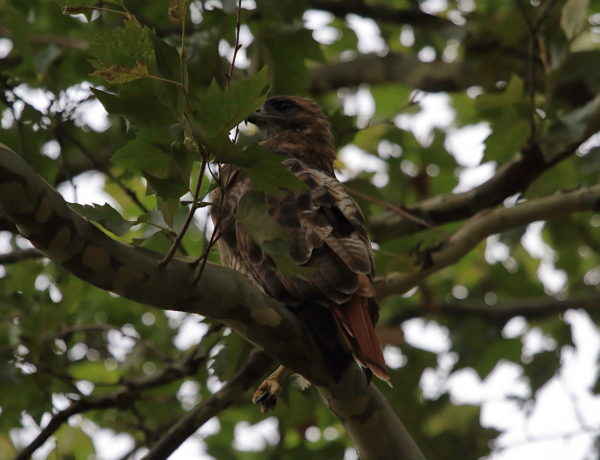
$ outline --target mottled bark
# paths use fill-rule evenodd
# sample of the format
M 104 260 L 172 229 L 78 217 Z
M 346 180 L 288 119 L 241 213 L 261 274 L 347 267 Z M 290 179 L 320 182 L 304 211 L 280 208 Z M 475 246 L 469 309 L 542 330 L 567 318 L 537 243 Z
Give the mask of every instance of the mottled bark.
M 0 208 L 9 219 L 15 223 L 20 233 L 47 257 L 85 281 L 134 301 L 161 308 L 202 314 L 222 321 L 285 366 L 301 374 L 318 387 L 330 407 L 340 418 L 364 459 L 394 458 L 421 459 L 422 455 L 410 437 L 402 428 L 397 416 L 372 384 L 367 386 L 364 376 L 357 366 L 350 366 L 342 383 L 335 383 L 329 376 L 318 352 L 314 350 L 296 318 L 285 308 L 256 289 L 245 277 L 230 269 L 212 264 L 207 264 L 200 281 L 196 283 L 193 262 L 177 259 L 171 261 L 165 268 L 159 268 L 161 254 L 115 241 L 71 209 L 57 192 L 37 175 L 18 155 L 0 143 Z

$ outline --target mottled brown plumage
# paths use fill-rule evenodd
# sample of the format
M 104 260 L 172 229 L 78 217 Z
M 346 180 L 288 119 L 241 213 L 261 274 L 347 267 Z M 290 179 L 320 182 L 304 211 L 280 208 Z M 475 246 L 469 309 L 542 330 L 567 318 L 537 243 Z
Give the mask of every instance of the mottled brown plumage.
M 349 351 L 365 367 L 371 370 L 375 375 L 389 383 L 382 352 L 374 330 L 377 309 L 371 280 L 373 276 L 373 259 L 362 212 L 334 175 L 335 148 L 329 122 L 316 102 L 300 97 L 277 96 L 271 98 L 247 120 L 258 126 L 263 136 L 262 146 L 282 156 L 282 161 L 293 174 L 307 185 L 305 190 L 276 197 L 263 195 L 271 217 L 288 231 L 291 259 L 300 266 L 311 268 L 300 276 L 283 274 L 235 216 L 238 204 L 244 195 L 253 192 L 251 180 L 245 172 L 237 166 L 225 165 L 221 171 L 222 188 L 212 193 L 212 217 L 221 234 L 219 246 L 223 263 L 245 274 L 266 293 L 290 307 L 308 326 L 332 367 L 332 376 L 339 377 L 350 360 Z

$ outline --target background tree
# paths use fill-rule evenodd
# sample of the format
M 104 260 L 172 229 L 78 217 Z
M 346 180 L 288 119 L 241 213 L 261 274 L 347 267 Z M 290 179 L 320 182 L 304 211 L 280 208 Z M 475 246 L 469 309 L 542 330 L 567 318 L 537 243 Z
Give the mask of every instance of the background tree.
M 0 450 L 27 459 L 36 450 L 83 459 L 103 446 L 98 437 L 106 429 L 131 436 L 130 448 L 118 456 L 164 458 L 200 429 L 206 452 L 217 458 L 341 458 L 353 441 L 366 458 L 420 456 L 391 407 L 428 458 L 475 458 L 502 450 L 497 431 L 481 424 L 480 407 L 450 399 L 452 378 L 469 369 L 483 380 L 508 362 L 520 371 L 522 387 L 503 393 L 528 410 L 544 385 L 561 374 L 561 363 L 574 347 L 567 309 L 584 309 L 594 323 L 599 320 L 600 168 L 596 134 L 600 129 L 600 36 L 599 1 L 320 1 L 182 1 L 8 0 L 0 3 L 0 102 L 3 106 L 0 156 L 1 304 Z M 332 383 L 303 339 L 295 318 L 235 273 L 219 266 L 205 200 L 219 161 L 242 165 L 266 193 L 296 185 L 275 159 L 253 144 L 253 132 L 235 127 L 263 101 L 268 87 L 272 94 L 300 94 L 316 98 L 330 115 L 341 152 L 339 167 L 366 214 L 376 247 L 377 284 L 382 307 L 380 329 L 396 388 L 365 387 L 360 371 L 351 368 L 341 384 Z M 251 452 L 244 449 L 240 430 L 265 418 L 249 402 L 249 392 L 277 360 L 303 373 L 317 385 L 306 392 L 290 390 L 268 423 L 277 430 Z M 418 125 L 433 93 L 439 93 L 452 119 L 427 131 Z M 67 206 L 55 189 L 75 202 L 99 178 L 111 204 Z M 286 269 L 285 251 L 265 225 L 256 227 L 257 235 Z M 404 336 L 415 323 L 435 332 L 436 346 Z M 483 155 L 455 139 L 486 133 Z M 589 424 L 573 403 L 592 450 L 600 428 Z M 523 242 L 538 232 L 547 252 L 535 253 Z M 250 205 L 239 213 L 249 222 L 262 220 L 261 210 Z M 481 165 L 477 182 L 469 184 L 467 174 Z M 560 275 L 556 282 L 543 275 L 549 270 Z M 109 114 L 107 123 L 97 100 Z

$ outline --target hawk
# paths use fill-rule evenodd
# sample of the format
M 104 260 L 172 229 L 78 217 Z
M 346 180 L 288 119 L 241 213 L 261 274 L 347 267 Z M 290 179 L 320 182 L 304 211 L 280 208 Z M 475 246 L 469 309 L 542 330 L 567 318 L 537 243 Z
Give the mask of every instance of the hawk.
M 300 274 L 286 274 L 279 270 L 275 262 L 236 217 L 238 205 L 245 195 L 256 192 L 249 176 L 237 165 L 224 165 L 220 172 L 221 187 L 213 191 L 211 216 L 220 236 L 218 242 L 222 263 L 243 273 L 267 294 L 286 305 L 299 317 L 319 346 L 334 378 L 338 380 L 353 357 L 365 368 L 367 375 L 374 374 L 391 385 L 381 348 L 374 329 L 378 311 L 373 284 L 374 267 L 371 247 L 361 210 L 335 176 L 334 167 L 336 152 L 330 123 L 316 102 L 296 95 L 270 97 L 247 121 L 257 125 L 262 135 L 261 145 L 282 157 L 282 162 L 288 170 L 307 186 L 303 190 L 276 196 L 259 194 L 272 219 L 286 230 L 289 240 L 289 256 L 294 263 L 307 269 Z M 272 380 L 255 394 L 255 403 L 270 399 L 273 406 L 277 395 L 270 386 L 276 385 Z M 275 371 L 279 377 L 287 373 Z

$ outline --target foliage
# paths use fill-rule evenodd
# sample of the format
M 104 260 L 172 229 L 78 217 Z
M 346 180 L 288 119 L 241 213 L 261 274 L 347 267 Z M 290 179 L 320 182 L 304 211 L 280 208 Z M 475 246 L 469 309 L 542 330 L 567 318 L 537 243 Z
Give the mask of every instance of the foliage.
M 597 0 L 482 2 L 449 1 L 434 16 L 419 9 L 418 2 L 273 1 L 243 2 L 239 13 L 235 1 L 145 1 L 9 0 L 0 3 L 0 52 L 7 54 L 0 63 L 1 142 L 20 153 L 45 180 L 62 191 L 85 189 L 90 171 L 103 178 L 110 203 L 72 206 L 76 211 L 119 240 L 166 253 L 180 234 L 180 254 L 218 260 L 204 212 L 183 232 L 190 207 L 206 211 L 218 161 L 245 167 L 262 194 L 301 187 L 275 157 L 256 145 L 253 129 L 244 127 L 236 143 L 238 125 L 265 100 L 267 93 L 303 94 L 317 99 L 328 113 L 340 148 L 360 150 L 361 167 L 354 171 L 348 154 L 341 155 L 339 165 L 349 177 L 348 188 L 365 211 L 378 249 L 374 255 L 382 285 L 389 273 L 417 273 L 436 264 L 436 255 L 465 222 L 479 218 L 476 212 L 543 197 L 565 190 L 599 183 L 598 149 L 583 145 L 599 128 L 600 59 Z M 221 382 L 230 381 L 251 352 L 248 343 L 211 319 L 154 310 L 92 287 L 51 262 L 34 256 L 0 259 L 0 384 L 0 451 L 13 453 L 24 447 L 14 430 L 32 423 L 42 427 L 70 401 L 96 401 L 135 387 L 131 397 L 81 409 L 83 419 L 63 424 L 46 450 L 62 457 L 87 458 L 98 448 L 90 440 L 100 427 L 132 436 L 132 456 L 150 447 L 192 408 L 208 400 Z M 506 361 L 518 366 L 528 386 L 527 396 L 507 393 L 525 405 L 560 369 L 562 351 L 575 345 L 563 312 L 583 298 L 598 300 L 600 238 L 597 213 L 567 214 L 545 223 L 541 235 L 555 267 L 566 276 L 563 286 L 550 286 L 540 277 L 539 266 L 549 261 L 522 245 L 527 225 L 509 225 L 448 268 L 423 278 L 409 296 L 401 288 L 381 299 L 381 335 L 391 354 L 404 357 L 391 371 L 396 388 L 382 390 L 428 458 L 476 458 L 491 454 L 498 431 L 481 424 L 480 406 L 460 404 L 450 397 L 447 382 L 467 368 L 483 380 Z M 274 413 L 279 440 L 262 444 L 256 453 L 238 448 L 233 435 L 241 423 L 255 424 L 264 419 L 242 391 L 218 416 L 218 429 L 203 438 L 208 453 L 216 458 L 340 458 L 351 443 L 341 425 L 312 389 L 302 392 L 290 388 Z M 258 226 L 269 217 L 257 203 L 247 202 L 239 214 L 283 270 L 291 270 L 281 228 Z M 445 93 L 453 115 L 452 121 L 423 134 L 409 123 L 426 112 L 422 102 L 432 91 Z M 449 345 L 440 353 L 404 339 L 402 326 L 416 317 L 448 333 Z M 469 205 L 454 204 L 461 172 L 479 164 L 489 166 L 496 176 L 480 187 L 470 187 Z M 453 133 L 476 126 L 489 127 L 482 157 L 452 146 Z M 364 40 L 348 14 L 374 19 L 382 42 L 376 55 L 363 53 Z M 0 214 L 0 242 L 7 257 L 27 246 L 12 224 Z M 312 32 L 306 21 L 308 9 L 328 12 L 326 26 Z M 532 351 L 523 349 L 528 331 L 541 331 L 549 345 Z M 443 381 L 435 395 L 423 391 L 422 377 L 433 372 Z M 515 317 L 528 320 L 520 333 L 507 339 L 506 324 Z M 243 38 L 235 66 L 230 63 L 240 36 L 235 32 L 239 16 Z M 368 98 L 375 110 L 348 108 Z M 89 119 L 103 116 L 97 100 L 108 113 L 108 124 Z M 180 341 L 189 327 L 195 327 L 195 340 Z M 520 166 L 506 178 L 502 173 L 512 163 Z M 438 361 L 451 355 L 453 363 L 444 368 Z

